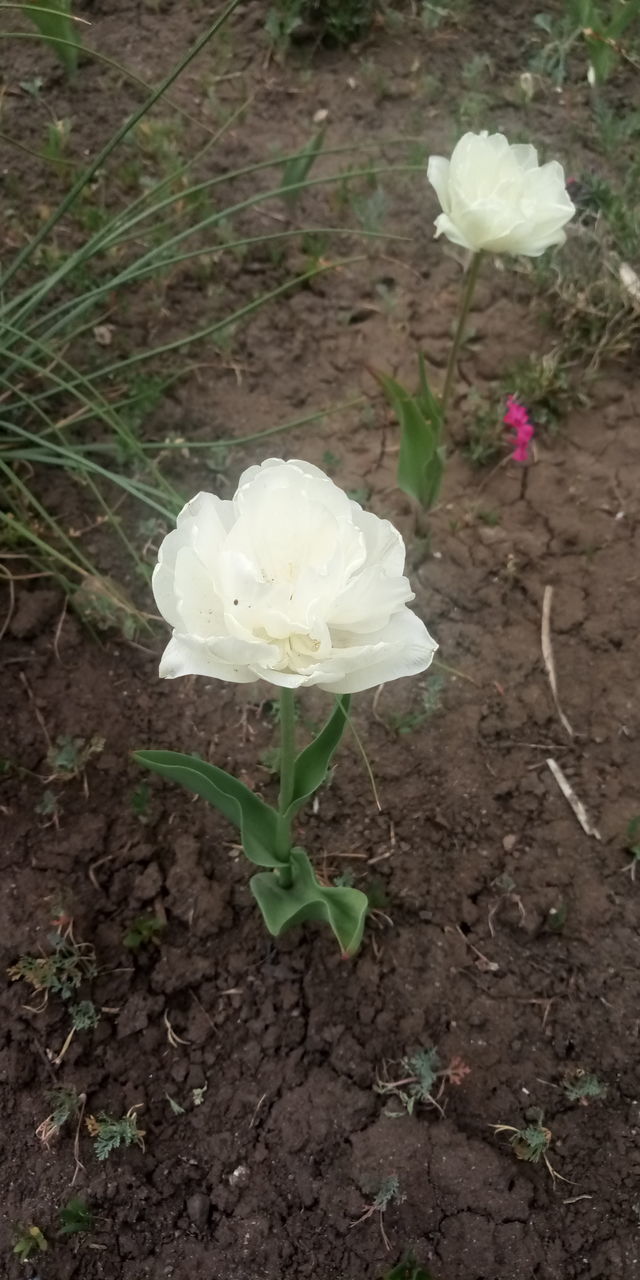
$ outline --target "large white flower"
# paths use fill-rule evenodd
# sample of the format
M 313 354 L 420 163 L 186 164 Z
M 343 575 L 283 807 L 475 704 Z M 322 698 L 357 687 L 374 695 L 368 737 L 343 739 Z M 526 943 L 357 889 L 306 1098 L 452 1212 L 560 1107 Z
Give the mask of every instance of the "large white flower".
M 436 236 L 444 234 L 454 243 L 470 250 L 539 257 L 549 246 L 563 244 L 566 238 L 563 228 L 576 211 L 566 189 L 563 167 L 555 160 L 539 166 L 536 148 L 527 144 L 510 144 L 503 134 L 488 135 L 486 131 L 479 134 L 467 133 L 457 143 L 450 160 L 440 156 L 430 156 L 427 176 L 437 195 L 443 211 L 435 220 Z
M 193 673 L 235 682 L 249 682 L 261 678 L 283 687 L 314 685 L 336 694 L 353 693 L 402 676 L 414 675 L 428 668 L 437 647 L 422 621 L 406 605 L 414 598 L 404 573 L 405 547 L 400 535 L 391 523 L 363 510 L 316 467 L 305 462 L 270 459 L 243 472 L 234 499 L 228 501 L 206 492 L 198 494 L 179 514 L 176 528 L 163 541 L 152 581 L 157 606 L 174 631 L 161 660 L 160 676 L 172 678 Z

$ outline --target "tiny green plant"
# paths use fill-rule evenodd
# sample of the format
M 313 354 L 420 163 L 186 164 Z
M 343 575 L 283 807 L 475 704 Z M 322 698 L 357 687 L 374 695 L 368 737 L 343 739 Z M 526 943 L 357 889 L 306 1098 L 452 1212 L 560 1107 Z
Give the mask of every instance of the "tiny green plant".
M 36 1130 L 36 1135 L 46 1148 L 58 1138 L 62 1129 L 66 1124 L 80 1116 L 85 1102 L 85 1095 L 80 1093 L 73 1087 L 61 1087 L 50 1092 L 47 1096 L 52 1109 L 50 1113 L 38 1126 Z
M 637 867 L 640 862 L 640 815 L 636 815 L 630 819 L 627 827 L 626 836 L 626 849 L 632 856 L 631 861 L 627 864 L 625 868 L 629 873 L 632 880 L 635 881 Z
M 510 1145 L 517 1159 L 534 1164 L 543 1162 L 554 1181 L 558 1179 L 566 1181 L 552 1166 L 548 1156 L 548 1152 L 552 1142 L 552 1131 L 542 1123 L 543 1117 L 542 1112 L 532 1109 L 527 1118 L 527 1124 L 521 1128 L 504 1124 L 495 1124 L 491 1126 L 495 1133 L 508 1134 Z
M 87 1202 L 78 1197 L 72 1197 L 58 1212 L 59 1227 L 58 1232 L 59 1236 L 66 1236 L 89 1233 L 94 1229 L 94 1218 Z
M 71 75 L 77 70 L 81 48 L 80 29 L 85 20 L 74 17 L 71 12 L 71 0 L 48 0 L 42 4 L 25 4 L 21 6 L 25 15 L 29 17 L 37 28 L 43 39 L 52 49 L 62 63 L 67 73 Z
M 160 936 L 165 926 L 165 922 L 157 917 L 143 916 L 138 916 L 132 922 L 123 937 L 123 945 L 134 952 L 150 944 L 160 946 Z
M 282 172 L 283 199 L 289 210 L 293 211 L 306 181 L 317 158 L 321 152 L 325 133 L 325 128 L 319 130 L 301 150 L 298 155 L 290 156 L 284 164 Z
M 50 995 L 58 995 L 65 1001 L 70 999 L 84 981 L 94 978 L 97 973 L 93 944 L 77 942 L 73 934 L 73 922 L 64 917 L 52 938 L 54 948 L 49 954 L 39 956 L 25 955 L 9 968 L 8 975 L 12 981 L 24 980 L 32 987 L 35 993 L 42 996 L 42 1008 L 46 1005 Z
M 571 1072 L 564 1080 L 563 1087 L 565 1095 L 570 1102 L 577 1102 L 583 1106 L 587 1106 L 590 1101 L 606 1097 L 608 1090 L 607 1086 L 595 1075 L 578 1068 Z
M 134 814 L 143 825 L 147 822 L 151 796 L 150 786 L 143 780 L 134 790 L 131 796 L 131 807 Z
M 414 1255 L 410 1253 L 389 1272 L 386 1273 L 383 1280 L 434 1280 L 432 1273 L 428 1270 L 417 1264 Z
M 144 1140 L 145 1131 L 139 1128 L 136 1105 L 120 1118 L 115 1118 L 103 1112 L 87 1117 L 86 1123 L 87 1129 L 94 1142 L 94 1150 L 98 1160 L 105 1161 L 115 1151 L 123 1147 L 127 1148 L 135 1144 L 144 1151 L 145 1147 Z
M 69 781 L 81 775 L 84 771 L 89 760 L 103 751 L 106 739 L 96 735 L 88 739 L 66 735 L 61 735 L 50 747 L 47 754 L 47 764 L 52 771 L 46 782 L 58 781 L 63 782 Z
M 432 1047 L 425 1049 L 421 1049 L 401 1059 L 400 1064 L 402 1075 L 399 1079 L 390 1080 L 386 1076 L 377 1080 L 374 1090 L 384 1096 L 393 1096 L 399 1100 L 404 1110 L 410 1115 L 414 1112 L 416 1105 L 423 1104 L 434 1107 L 443 1115 L 443 1109 L 439 1101 L 447 1084 L 460 1085 L 471 1070 L 458 1056 L 454 1057 L 446 1067 L 442 1069 L 437 1049 Z
M 13 1249 L 14 1255 L 22 1262 L 26 1262 L 40 1254 L 48 1251 L 49 1245 L 41 1229 L 35 1225 L 19 1228 L 19 1234 Z
M 390 1245 L 384 1226 L 384 1214 L 392 1203 L 400 1203 L 404 1197 L 401 1195 L 398 1174 L 392 1173 L 384 1179 L 372 1202 L 367 1207 L 364 1212 L 351 1226 L 357 1226 L 377 1213 L 379 1217 L 379 1222 L 382 1239 L 386 1249 L 390 1250 Z

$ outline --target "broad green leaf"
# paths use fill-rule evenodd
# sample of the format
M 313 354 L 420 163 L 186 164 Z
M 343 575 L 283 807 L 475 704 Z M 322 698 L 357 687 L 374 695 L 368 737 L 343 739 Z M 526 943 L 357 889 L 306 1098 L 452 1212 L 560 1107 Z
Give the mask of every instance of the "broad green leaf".
M 350 694 L 337 698 L 334 711 L 315 740 L 297 756 L 294 767 L 294 783 L 292 803 L 287 813 L 288 818 L 293 816 L 305 802 L 325 781 L 331 760 L 338 746 L 347 723 L 350 700 Z
M 420 362 L 420 392 L 414 397 L 397 381 L 388 375 L 375 371 L 376 376 L 399 422 L 401 433 L 397 478 L 399 487 L 415 499 L 427 510 L 433 506 L 440 489 L 444 469 L 445 453 L 441 444 L 442 414 L 440 404 L 429 388 L 422 356 Z
M 291 853 L 292 885 L 288 888 L 281 888 L 277 872 L 264 872 L 253 876 L 250 882 L 251 889 L 257 901 L 269 932 L 276 937 L 288 928 L 306 921 L 315 920 L 328 923 L 333 931 L 345 956 L 354 955 L 361 943 L 368 904 L 367 895 L 356 889 L 345 887 L 325 887 L 319 884 L 307 855 L 303 849 L 294 848 Z
M 25 4 L 23 11 L 32 21 L 63 64 L 68 74 L 73 74 L 77 69 L 81 42 L 79 32 L 79 24 L 70 16 L 71 0 L 44 0 L 42 5 Z M 64 45 L 57 41 L 65 41 Z
M 190 755 L 161 750 L 157 751 L 139 751 L 132 753 L 136 761 L 167 779 L 180 783 L 218 809 L 240 831 L 244 850 L 248 858 L 257 865 L 265 867 L 279 867 L 283 862 L 276 856 L 277 814 L 239 780 L 217 767 Z

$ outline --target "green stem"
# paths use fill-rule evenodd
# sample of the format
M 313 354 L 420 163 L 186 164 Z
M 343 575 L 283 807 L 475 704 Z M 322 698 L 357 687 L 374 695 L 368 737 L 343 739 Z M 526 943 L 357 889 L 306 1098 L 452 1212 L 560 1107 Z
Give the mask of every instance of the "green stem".
M 281 731 L 280 754 L 280 787 L 278 807 L 279 816 L 277 853 L 285 865 L 277 871 L 280 886 L 285 889 L 291 887 L 292 875 L 289 859 L 291 848 L 291 820 L 285 817 L 293 799 L 295 752 L 295 697 L 292 689 L 282 688 L 280 696 L 280 725 Z
M 483 256 L 483 251 L 478 251 L 473 254 L 468 267 L 465 286 L 462 293 L 457 325 L 448 361 L 444 386 L 441 399 L 442 420 L 444 424 L 455 377 L 460 349 L 463 341 L 465 328 L 477 282 L 480 267 Z

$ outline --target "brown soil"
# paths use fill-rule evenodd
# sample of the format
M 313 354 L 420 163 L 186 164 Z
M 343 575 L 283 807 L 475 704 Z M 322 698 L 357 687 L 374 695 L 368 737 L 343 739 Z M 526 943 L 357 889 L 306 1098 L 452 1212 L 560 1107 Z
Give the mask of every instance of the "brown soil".
M 265 690 L 157 680 L 158 632 L 151 653 L 111 637 L 93 640 L 48 586 L 19 592 L 1 658 L 9 767 L 2 790 L 2 963 L 43 947 L 60 904 L 73 915 L 76 937 L 94 945 L 100 974 L 83 993 L 104 1011 L 96 1031 L 75 1035 L 59 1069 L 51 1065 L 69 1026 L 60 1001 L 35 1014 L 24 984 L 10 984 L 1 996 L 0 1071 L 3 1116 L 0 1235 L 3 1274 L 65 1280 L 378 1280 L 408 1249 L 441 1280 L 630 1280 L 640 1275 L 638 890 L 625 871 L 624 828 L 639 808 L 640 714 L 638 709 L 640 389 L 620 362 L 591 385 L 589 406 L 572 409 L 558 438 L 540 437 L 524 493 L 514 465 L 474 472 L 460 454 L 450 462 L 443 503 L 432 518 L 431 554 L 413 574 L 417 601 L 448 665 L 439 708 L 409 733 L 392 733 L 388 716 L 419 710 L 421 683 L 407 681 L 355 700 L 355 719 L 374 769 L 383 812 L 377 812 L 359 754 L 348 742 L 316 815 L 302 818 L 301 840 L 333 876 L 346 868 L 381 901 L 357 959 L 345 964 L 328 934 L 308 928 L 269 942 L 247 889 L 248 871 L 222 818 L 155 779 L 142 822 L 130 801 L 141 780 L 129 750 L 151 745 L 198 751 L 269 795 L 273 784 L 257 760 L 274 739 Z M 367 363 L 413 376 L 418 345 L 441 368 L 460 274 L 456 261 L 431 240 L 432 198 L 415 183 L 391 198 L 394 225 L 413 242 L 370 257 L 263 311 L 234 344 L 234 368 L 217 356 L 168 397 L 149 426 L 152 436 L 183 421 L 186 435 L 240 435 L 370 388 Z M 534 6 L 519 5 L 520 20 L 505 0 L 499 46 L 477 4 L 466 25 L 427 36 L 378 30 L 361 52 L 317 51 L 310 79 L 297 59 L 264 67 L 263 5 L 247 5 L 234 30 L 242 70 L 256 79 L 259 105 L 226 145 L 229 162 L 307 137 L 314 111 L 329 106 L 333 142 L 416 131 L 416 114 L 436 151 L 452 138 L 446 108 L 420 98 L 415 60 L 453 86 L 472 53 L 490 51 L 497 67 L 491 123 L 529 131 L 569 162 L 590 157 L 583 88 L 542 96 L 527 113 L 503 90 L 523 67 Z M 335 478 L 346 487 L 367 485 L 370 505 L 411 532 L 409 513 L 393 488 L 394 434 L 379 403 L 372 422 L 357 416 L 276 442 L 273 451 L 322 463 L 326 449 L 341 459 Z M 488 266 L 475 304 L 477 335 L 462 362 L 465 383 L 481 386 L 500 375 L 505 362 L 553 341 L 534 317 L 527 280 Z M 90 5 L 95 44 L 152 79 L 204 24 L 201 7 L 168 4 L 159 15 L 121 2 Z M 136 1104 L 147 1143 L 98 1163 L 85 1133 L 74 1190 L 73 1125 L 49 1151 L 33 1136 L 56 1081 L 87 1093 L 87 1112 L 120 1115 Z M 461 1083 L 410 1117 L 374 1090 L 380 1072 L 398 1073 L 401 1056 L 429 1046 L 471 1068 Z M 79 117 L 80 146 L 106 137 L 125 100 L 104 105 L 109 73 L 86 65 L 70 91 L 46 53 L 19 48 L 12 79 L 43 69 L 58 114 L 102 105 L 92 129 Z M 59 796 L 58 825 L 37 812 L 47 774 L 47 742 L 65 734 L 106 740 L 80 779 L 46 784 Z M 552 1168 L 520 1161 L 492 1124 L 524 1125 L 531 1108 L 543 1110 Z M 576 734 L 570 740 L 558 721 L 540 653 L 541 608 L 545 586 L 554 586 L 552 629 L 561 704 Z M 76 1192 L 89 1201 L 96 1219 L 92 1235 L 55 1241 L 56 1210 Z M 40 1225 L 52 1249 L 26 1268 L 9 1256 L 17 1223 Z M 207 309 L 207 301 L 187 277 L 174 289 L 167 317 L 140 319 L 149 329 Z M 167 918 L 160 946 L 127 952 L 122 934 L 141 912 Z M 584 834 L 545 763 L 555 757 L 597 826 L 600 838 Z M 598 1074 L 609 1093 L 585 1107 L 567 1101 L 562 1082 L 579 1069 Z M 220 483 L 228 493 L 253 452 L 237 450 L 221 481 L 192 459 L 186 482 L 191 490 Z M 354 1226 L 392 1173 L 403 1197 L 384 1213 L 387 1251 L 376 1214 Z M 383 69 L 388 88 L 381 100 L 362 70 L 367 58 Z M 43 173 L 12 153 L 34 198 Z M 237 299 L 250 298 L 255 278 L 237 268 Z M 10 130 L 30 145 L 30 115 L 20 128 L 12 98 Z M 326 709 L 317 695 L 303 709 L 311 721 Z M 197 93 L 188 78 L 181 99 L 197 111 Z

